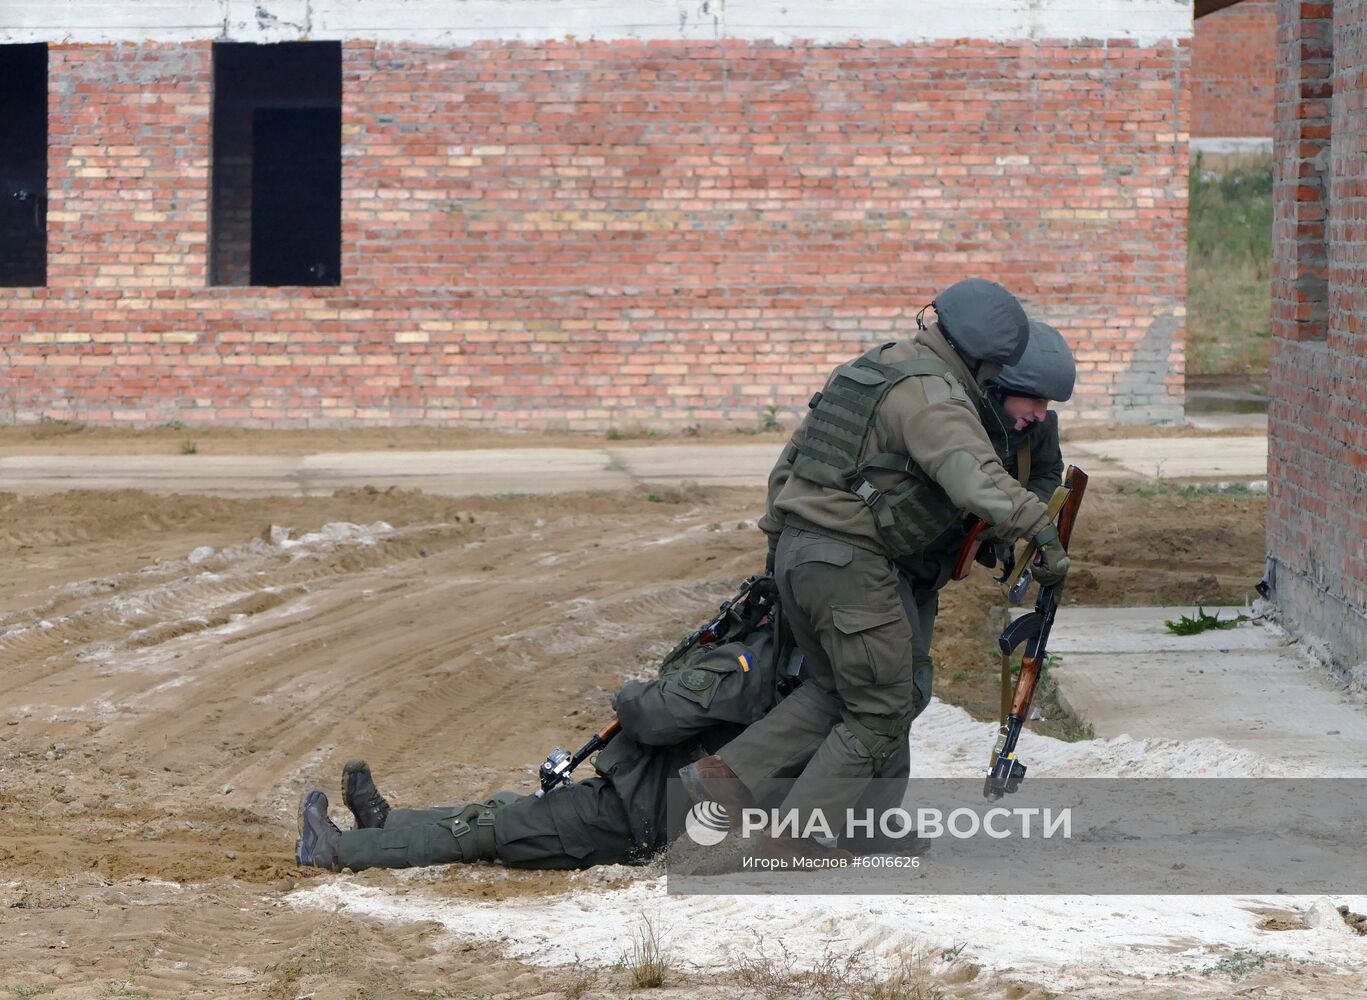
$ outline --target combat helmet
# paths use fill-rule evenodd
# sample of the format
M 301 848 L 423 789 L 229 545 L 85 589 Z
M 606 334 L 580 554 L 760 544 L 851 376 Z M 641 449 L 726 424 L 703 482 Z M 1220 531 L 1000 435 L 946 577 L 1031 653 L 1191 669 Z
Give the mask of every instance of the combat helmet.
M 936 311 L 940 331 L 971 367 L 980 362 L 1011 366 L 1018 362 L 1026 348 L 1030 327 L 1029 320 L 1017 299 L 1001 285 L 984 279 L 972 278 L 956 282 L 938 294 L 931 304 Z
M 1004 368 L 986 384 L 1005 393 L 1062 402 L 1071 398 L 1076 378 L 1076 365 L 1073 355 L 1061 333 L 1052 326 L 1036 320 L 1029 320 L 1029 341 L 1019 361 Z

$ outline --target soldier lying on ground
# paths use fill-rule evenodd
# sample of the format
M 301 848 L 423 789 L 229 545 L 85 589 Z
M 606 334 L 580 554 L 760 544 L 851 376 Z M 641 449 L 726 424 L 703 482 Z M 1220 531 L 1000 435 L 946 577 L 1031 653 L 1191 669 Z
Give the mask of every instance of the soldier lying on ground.
M 771 709 L 789 685 L 797 662 L 775 643 L 772 579 L 762 578 L 729 611 L 725 642 L 681 644 L 664 659 L 657 679 L 630 681 L 613 697 L 622 730 L 594 760 L 596 775 L 538 796 L 501 792 L 482 802 L 426 809 L 391 809 L 378 790 L 364 762 L 347 764 L 343 776 L 343 799 L 356 821 L 356 830 L 340 831 L 328 817 L 328 797 L 320 790 L 309 791 L 301 802 L 296 857 L 299 865 L 329 868 L 407 867 L 495 859 L 515 868 L 574 869 L 613 863 L 644 863 L 666 846 L 666 783 L 681 767 L 716 750 Z

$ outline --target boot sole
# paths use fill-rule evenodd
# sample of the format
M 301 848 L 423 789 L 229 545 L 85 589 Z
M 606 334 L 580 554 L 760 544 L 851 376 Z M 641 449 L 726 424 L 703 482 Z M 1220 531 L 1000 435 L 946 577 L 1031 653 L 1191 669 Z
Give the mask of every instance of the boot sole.
M 357 829 L 375 829 L 382 828 L 391 808 L 385 801 L 380 823 L 367 826 L 361 823 L 361 818 L 354 803 L 348 779 L 351 774 L 358 773 L 363 770 L 369 772 L 368 764 L 363 760 L 348 761 L 344 766 L 341 784 L 342 801 L 352 816 Z M 370 779 L 371 786 L 374 787 L 373 774 Z
M 354 819 L 355 813 L 350 794 L 348 778 L 350 774 L 357 772 L 367 767 L 365 760 L 355 760 L 347 762 L 344 766 L 341 788 L 343 802 L 347 809 L 352 812 Z
M 296 865 L 314 867 L 311 862 L 304 860 L 306 852 L 310 857 L 317 844 L 318 837 L 313 837 L 311 843 L 305 843 L 309 833 L 309 826 L 306 819 L 306 811 L 313 797 L 322 793 L 315 789 L 307 792 L 301 797 L 297 811 L 299 835 L 296 841 Z

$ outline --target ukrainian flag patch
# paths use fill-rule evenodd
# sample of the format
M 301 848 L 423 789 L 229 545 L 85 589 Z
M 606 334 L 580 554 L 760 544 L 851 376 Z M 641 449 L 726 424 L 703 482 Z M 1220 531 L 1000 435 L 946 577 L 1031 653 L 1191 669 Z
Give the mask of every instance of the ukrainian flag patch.
M 751 665 L 751 659 L 748 653 L 743 652 L 736 658 L 742 668 L 743 672 L 749 672 Z

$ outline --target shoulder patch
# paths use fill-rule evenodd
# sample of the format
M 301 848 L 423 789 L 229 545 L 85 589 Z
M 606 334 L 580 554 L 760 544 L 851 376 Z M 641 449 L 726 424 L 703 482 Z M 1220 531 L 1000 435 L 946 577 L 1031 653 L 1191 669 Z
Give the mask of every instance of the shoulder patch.
M 680 676 L 680 683 L 685 687 L 694 691 L 702 691 L 707 689 L 716 677 L 715 673 L 702 669 L 695 668 L 684 671 Z

